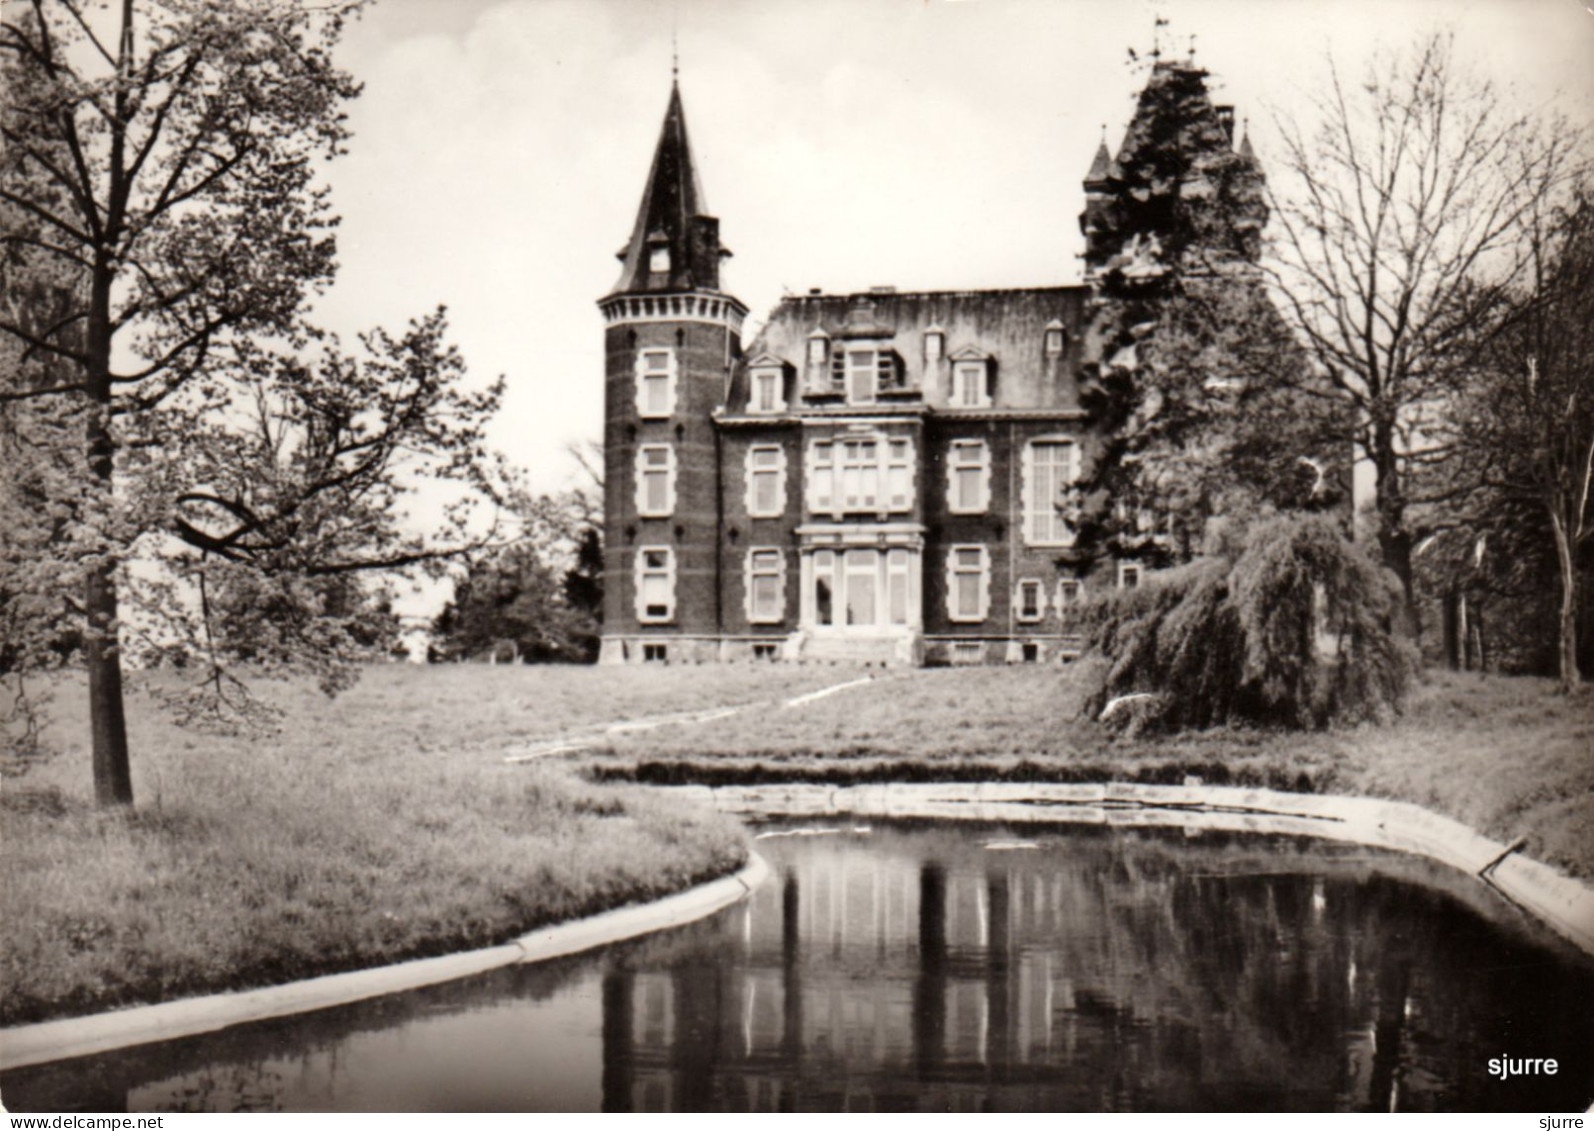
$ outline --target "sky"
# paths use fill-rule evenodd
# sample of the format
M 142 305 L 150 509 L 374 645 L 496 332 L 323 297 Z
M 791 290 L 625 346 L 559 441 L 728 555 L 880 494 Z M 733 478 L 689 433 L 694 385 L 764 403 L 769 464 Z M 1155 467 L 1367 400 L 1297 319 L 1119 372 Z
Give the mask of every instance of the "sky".
M 378 0 L 346 34 L 339 59 L 365 86 L 349 117 L 355 138 L 330 171 L 340 228 L 341 274 L 319 310 L 327 325 L 346 333 L 419 315 L 444 302 L 475 381 L 507 377 L 507 399 L 491 440 L 544 491 L 577 477 L 565 447 L 602 434 L 602 324 L 595 303 L 615 283 L 669 95 L 674 39 L 688 127 L 709 206 L 733 255 L 721 282 L 751 308 L 748 337 L 785 290 L 961 289 L 1065 284 L 1079 280 L 1081 181 L 1103 132 L 1116 148 L 1146 73 L 1128 57 L 1153 47 L 1153 18 L 1164 16 L 1163 51 L 1196 54 L 1219 101 L 1235 104 L 1267 171 L 1275 115 L 1302 116 L 1332 57 L 1343 74 L 1359 75 L 1372 55 L 1441 28 L 1455 31 L 1458 59 L 1502 87 L 1502 100 L 1594 116 L 1594 10 L 1582 0 L 756 0 Z

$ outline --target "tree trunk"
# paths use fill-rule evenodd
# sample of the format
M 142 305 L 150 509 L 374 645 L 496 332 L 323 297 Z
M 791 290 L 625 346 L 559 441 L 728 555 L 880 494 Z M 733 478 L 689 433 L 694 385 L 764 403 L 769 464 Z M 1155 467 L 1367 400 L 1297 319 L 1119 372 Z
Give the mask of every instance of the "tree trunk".
M 1404 501 L 1396 462 L 1395 437 L 1392 425 L 1375 425 L 1375 451 L 1374 455 L 1376 502 L 1379 521 L 1377 534 L 1382 561 L 1399 579 L 1403 592 L 1401 629 L 1414 641 L 1419 641 L 1420 625 L 1417 609 L 1412 559 L 1412 541 L 1404 523 Z
M 1575 558 L 1562 514 L 1555 508 L 1551 508 L 1551 521 L 1555 539 L 1561 590 L 1557 649 L 1559 681 L 1562 690 L 1569 693 L 1580 684 L 1577 652 L 1577 613 L 1578 579 Z
M 1444 648 L 1447 666 L 1452 670 L 1461 670 L 1465 665 L 1465 630 L 1462 598 L 1458 590 L 1452 588 L 1445 595 L 1442 606 L 1442 621 Z
M 89 684 L 93 775 L 97 802 L 103 806 L 132 804 L 133 800 L 124 707 L 114 557 L 101 547 L 102 561 L 91 570 L 85 584 L 85 610 L 87 621 L 84 650 Z M 87 414 L 86 455 L 98 507 L 105 511 L 101 521 L 109 537 L 115 536 L 108 518 L 114 507 L 114 439 L 111 429 L 110 333 L 109 320 L 111 269 L 102 252 L 96 262 L 91 287 L 90 317 L 86 344 L 90 362 L 87 382 L 91 405 Z

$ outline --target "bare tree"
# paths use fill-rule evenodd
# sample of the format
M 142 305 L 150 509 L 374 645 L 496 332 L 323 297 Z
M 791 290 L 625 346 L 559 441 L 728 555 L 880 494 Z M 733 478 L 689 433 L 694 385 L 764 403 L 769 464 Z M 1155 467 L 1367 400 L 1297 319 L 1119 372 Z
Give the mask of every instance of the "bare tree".
M 1460 376 L 1473 363 L 1482 344 L 1475 328 L 1490 321 L 1503 293 L 1520 283 L 1532 262 L 1529 220 L 1569 188 L 1584 157 L 1581 136 L 1560 118 L 1511 109 L 1506 94 L 1458 66 L 1450 37 L 1436 34 L 1404 51 L 1374 60 L 1360 84 L 1349 84 L 1331 63 L 1326 92 L 1317 100 L 1314 131 L 1280 117 L 1283 152 L 1270 185 L 1277 226 L 1269 269 L 1281 305 L 1328 380 L 1331 394 L 1347 400 L 1354 411 L 1357 453 L 1372 465 L 1376 485 L 1377 533 L 1382 561 L 1402 579 L 1409 628 L 1417 628 L 1411 552 L 1421 537 L 1421 504 L 1443 501 L 1449 488 L 1425 489 L 1422 471 L 1445 457 L 1446 442 L 1435 427 Z
M 1586 546 L 1594 539 L 1594 202 L 1586 197 L 1571 211 L 1537 217 L 1533 226 L 1531 286 L 1503 309 L 1484 358 L 1450 417 L 1446 436 L 1457 446 L 1455 474 L 1473 491 L 1469 503 L 1482 518 L 1528 526 L 1553 544 L 1558 584 L 1557 668 L 1563 690 L 1571 691 L 1580 681 L 1577 638 L 1579 590 Z

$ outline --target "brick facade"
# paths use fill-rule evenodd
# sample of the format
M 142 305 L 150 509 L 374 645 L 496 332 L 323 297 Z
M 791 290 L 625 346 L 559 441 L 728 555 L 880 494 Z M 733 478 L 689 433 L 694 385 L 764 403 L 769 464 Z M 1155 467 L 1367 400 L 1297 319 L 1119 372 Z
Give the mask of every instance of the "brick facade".
M 606 324 L 604 662 L 770 659 L 851 659 L 906 663 L 1036 662 L 1077 655 L 1079 643 L 1067 607 L 1086 588 L 1121 584 L 1120 564 L 1076 554 L 1066 512 L 1067 485 L 1090 472 L 1103 440 L 1081 402 L 1087 367 L 1101 350 L 1090 321 L 1093 285 L 968 292 L 813 294 L 784 298 L 744 350 L 739 337 L 745 308 L 719 289 L 719 221 L 704 215 L 678 91 L 674 91 L 618 285 L 600 304 Z M 1087 178 L 1087 228 L 1109 213 L 1112 169 L 1103 149 Z

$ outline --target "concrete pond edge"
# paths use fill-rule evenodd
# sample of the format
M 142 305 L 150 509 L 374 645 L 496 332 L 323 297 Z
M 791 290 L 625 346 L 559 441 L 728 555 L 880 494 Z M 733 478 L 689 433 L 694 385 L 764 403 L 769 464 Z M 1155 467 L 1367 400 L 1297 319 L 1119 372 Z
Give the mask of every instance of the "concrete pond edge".
M 549 960 L 697 921 L 741 900 L 771 875 L 769 865 L 754 851 L 739 871 L 648 903 L 625 906 L 582 919 L 538 928 L 500 946 L 318 977 L 290 983 L 31 1024 L 0 1030 L 0 1070 L 15 1069 L 148 1043 L 204 1034 L 243 1024 L 338 1006 L 462 978 L 510 965 Z
M 1020 823 L 1072 823 L 1180 826 L 1215 830 L 1318 837 L 1398 851 L 1432 859 L 1479 879 L 1588 955 L 1594 956 L 1594 889 L 1544 863 L 1521 855 L 1522 840 L 1503 845 L 1460 822 L 1409 802 L 1333 794 L 1303 794 L 1256 788 L 1197 785 L 973 782 L 967 783 L 892 783 L 845 786 L 802 784 L 664 787 L 729 812 L 773 816 L 836 816 L 958 819 Z

